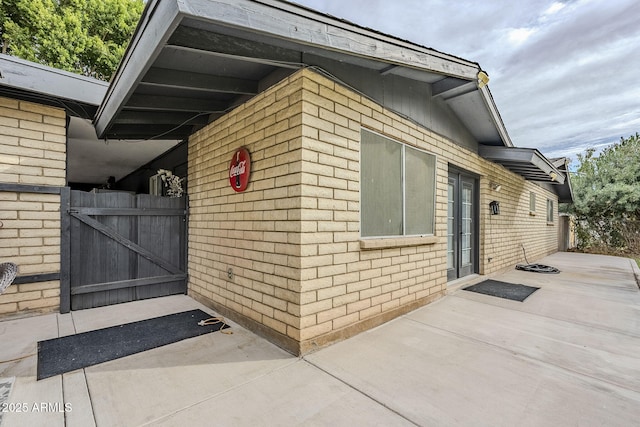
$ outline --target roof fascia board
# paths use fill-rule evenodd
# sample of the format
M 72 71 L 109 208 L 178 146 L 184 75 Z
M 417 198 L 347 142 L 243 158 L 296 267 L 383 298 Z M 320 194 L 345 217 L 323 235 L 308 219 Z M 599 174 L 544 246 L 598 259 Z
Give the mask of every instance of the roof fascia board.
M 556 175 L 555 181 L 560 184 L 565 183 L 565 175 L 561 172 L 541 153 L 537 149 L 529 148 L 506 147 L 486 146 L 479 146 L 479 155 L 486 159 L 497 163 L 506 162 L 513 162 L 530 163 L 550 177 L 552 173 Z
M 0 85 L 35 93 L 41 94 L 55 98 L 69 100 L 97 106 L 102 102 L 109 84 L 100 80 L 54 68 L 0 53 L 0 70 L 1 76 Z
M 565 183 L 564 182 L 564 175 L 555 168 L 547 158 L 542 155 L 539 151 L 534 149 L 534 152 L 531 159 L 531 163 L 544 172 L 548 175 L 554 174 L 556 177 L 551 179 L 561 184 Z
M 254 31 L 273 35 L 308 45 L 319 46 L 324 49 L 346 53 L 368 58 L 373 58 L 386 62 L 437 73 L 469 81 L 477 88 L 478 74 L 481 70 L 478 64 L 357 26 L 291 3 L 274 0 L 215 0 L 217 8 L 211 7 L 211 0 L 184 0 L 185 8 L 198 18 L 234 27 L 249 28 Z M 478 89 L 504 145 L 509 148 L 514 146 L 487 86 Z M 230 13 L 220 13 L 217 7 L 224 7 Z M 390 67 L 382 72 L 390 72 Z
M 568 187 L 568 197 L 567 197 L 563 200 L 561 200 L 561 202 L 568 203 L 573 203 L 574 199 L 574 195 L 573 190 L 571 183 L 570 175 L 567 171 L 566 175 L 566 179 L 564 185 Z
M 568 203 L 573 203 L 574 196 L 571 181 L 571 174 L 568 168 L 569 159 L 565 157 L 552 160 L 552 164 L 561 171 L 564 175 L 566 179 L 564 185 L 566 188 L 565 193 L 568 193 L 567 197 L 559 202 Z
M 247 29 L 259 33 L 267 34 L 307 45 L 363 57 L 376 59 L 393 64 L 397 64 L 470 80 L 476 80 L 480 69 L 478 64 L 448 55 L 404 41 L 356 26 L 287 2 L 268 0 L 255 1 L 247 0 L 182 0 L 184 11 L 192 17 L 230 27 Z
M 482 157 L 492 161 L 497 160 L 521 162 L 530 162 L 537 152 L 539 153 L 537 149 L 529 148 L 518 148 L 514 147 L 510 148 L 506 147 L 490 146 L 479 146 L 479 153 Z
M 504 146 L 509 148 L 514 147 L 514 145 L 508 133 L 505 125 L 502 119 L 488 86 L 484 86 L 478 89 L 485 104 L 488 110 L 496 128 L 503 142 Z
M 162 49 L 167 40 L 184 17 L 177 0 L 157 0 L 148 3 L 140 22 L 114 77 L 105 98 L 96 115 L 95 122 L 96 132 L 99 138 L 104 137 L 106 130 L 116 115 L 131 95 L 133 91 Z
M 564 172 L 565 170 L 566 172 L 568 159 L 564 157 L 563 158 L 559 158 L 551 160 L 554 166 L 558 168 L 563 168 Z

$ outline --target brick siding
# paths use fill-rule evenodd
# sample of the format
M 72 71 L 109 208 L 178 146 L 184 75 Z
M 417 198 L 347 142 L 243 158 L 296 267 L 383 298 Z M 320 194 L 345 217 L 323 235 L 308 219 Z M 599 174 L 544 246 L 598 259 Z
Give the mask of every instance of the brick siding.
M 552 198 L 557 212 L 557 197 L 552 193 L 471 152 L 311 70 L 301 70 L 192 136 L 189 142 L 189 193 L 190 197 L 189 248 L 190 294 L 268 337 L 294 353 L 304 353 L 369 328 L 443 296 L 447 289 L 446 266 L 447 190 L 449 163 L 480 175 L 480 274 L 490 274 L 522 261 L 522 243 L 530 260 L 557 251 L 557 223 L 546 225 L 546 199 Z M 360 243 L 360 135 L 363 127 L 437 155 L 436 239 L 429 244 L 363 250 Z M 242 145 L 248 148 L 252 157 L 251 183 L 245 193 L 236 194 L 229 186 L 228 168 L 232 153 Z M 489 202 L 494 199 L 501 202 L 501 215 L 489 216 Z M 529 215 L 529 192 L 537 193 L 536 216 Z M 500 193 L 489 189 L 492 182 L 503 185 Z M 228 268 L 233 269 L 233 279 L 228 278 Z
M 63 109 L 0 97 L 0 182 L 5 183 L 45 186 L 64 186 L 66 170 L 66 115 Z M 19 275 L 25 275 L 58 272 L 60 267 L 60 196 L 52 194 L 0 192 L 0 262 L 15 262 L 19 267 Z M 10 286 L 0 297 L 0 314 L 12 314 L 32 311 L 45 312 L 59 309 L 59 280 L 50 282 L 28 283 Z

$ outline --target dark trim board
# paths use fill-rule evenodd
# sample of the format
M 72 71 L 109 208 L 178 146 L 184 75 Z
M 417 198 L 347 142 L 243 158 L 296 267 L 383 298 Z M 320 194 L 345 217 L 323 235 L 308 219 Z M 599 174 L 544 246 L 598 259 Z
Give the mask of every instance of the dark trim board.
M 71 295 L 76 295 L 103 291 L 120 289 L 132 287 L 153 285 L 184 280 L 188 278 L 187 274 L 172 274 L 174 275 L 158 276 L 125 280 L 78 286 L 71 290 Z
M 0 183 L 0 191 L 5 192 L 16 192 L 29 193 L 52 194 L 60 194 L 63 187 L 42 186 L 22 184 L 8 183 Z
M 14 279 L 13 284 L 17 285 L 20 284 L 34 283 L 52 281 L 60 279 L 60 275 L 59 271 L 54 273 L 44 273 L 28 275 L 18 276 Z
M 60 311 L 62 314 L 71 312 L 71 286 L 70 282 L 71 270 L 71 238 L 70 234 L 71 228 L 71 216 L 66 212 L 70 211 L 71 191 L 70 187 L 64 187 L 61 191 L 60 209 L 61 219 L 60 259 Z
M 76 207 L 69 209 L 69 214 L 75 217 L 75 214 L 87 216 L 87 215 L 92 216 L 185 216 L 187 213 L 185 209 L 158 209 L 136 208 L 98 208 L 82 207 L 74 208 Z

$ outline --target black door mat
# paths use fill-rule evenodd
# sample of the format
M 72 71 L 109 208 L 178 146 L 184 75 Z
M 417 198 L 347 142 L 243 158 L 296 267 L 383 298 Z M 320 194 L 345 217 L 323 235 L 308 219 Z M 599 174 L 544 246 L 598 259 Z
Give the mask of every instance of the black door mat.
M 522 302 L 534 292 L 540 288 L 535 287 L 492 280 L 487 280 L 465 288 L 463 290 L 479 293 L 512 300 Z
M 39 380 L 116 359 L 205 334 L 230 327 L 222 322 L 201 326 L 197 323 L 213 317 L 201 310 L 193 310 L 150 319 L 73 335 L 38 342 L 38 352 L 37 379 Z

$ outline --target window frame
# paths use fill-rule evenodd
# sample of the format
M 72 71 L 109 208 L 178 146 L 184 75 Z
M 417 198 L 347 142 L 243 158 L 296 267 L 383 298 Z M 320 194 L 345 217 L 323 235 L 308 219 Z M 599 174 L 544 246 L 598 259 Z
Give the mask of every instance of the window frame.
M 554 218 L 555 214 L 554 213 L 554 201 L 551 199 L 547 199 L 547 223 L 548 225 L 552 225 L 555 223 Z
M 536 193 L 532 191 L 530 193 L 529 208 L 529 212 L 531 216 L 535 216 L 536 214 L 536 206 L 537 202 L 536 197 Z
M 437 154 L 415 146 L 367 128 L 361 127 L 360 146 L 360 186 L 359 193 L 360 215 L 360 236 L 362 248 L 375 247 L 379 245 L 371 245 L 363 242 L 374 240 L 383 240 L 397 242 L 392 246 L 399 246 L 416 244 L 421 241 L 427 244 L 435 243 L 436 212 L 437 198 L 437 180 L 438 158 Z M 401 210 L 402 218 L 402 234 L 394 235 L 377 235 L 365 236 L 362 234 L 363 230 L 363 205 L 362 201 L 363 195 L 363 181 L 362 177 L 363 169 L 362 155 L 363 151 L 363 136 L 365 132 L 376 135 L 401 146 L 401 174 L 402 196 L 402 206 Z M 432 157 L 434 166 L 431 177 L 433 181 L 433 202 L 430 207 L 431 211 L 430 225 L 432 233 L 414 234 L 406 234 L 407 227 L 406 178 L 406 148 L 412 149 Z

